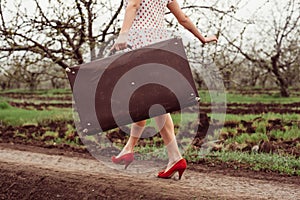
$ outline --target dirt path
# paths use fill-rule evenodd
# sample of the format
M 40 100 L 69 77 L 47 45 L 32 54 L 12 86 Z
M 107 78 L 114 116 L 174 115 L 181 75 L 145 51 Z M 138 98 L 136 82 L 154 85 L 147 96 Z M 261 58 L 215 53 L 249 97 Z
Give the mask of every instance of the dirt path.
M 300 188 L 299 184 L 292 184 L 284 182 L 260 180 L 243 177 L 234 177 L 222 174 L 197 172 L 193 170 L 187 170 L 181 181 L 159 179 L 155 177 L 155 172 L 147 173 L 130 173 L 109 168 L 102 163 L 88 156 L 80 157 L 74 154 L 70 155 L 55 155 L 43 152 L 32 152 L 13 149 L 7 147 L 0 144 L 0 199 L 294 199 L 300 199 Z

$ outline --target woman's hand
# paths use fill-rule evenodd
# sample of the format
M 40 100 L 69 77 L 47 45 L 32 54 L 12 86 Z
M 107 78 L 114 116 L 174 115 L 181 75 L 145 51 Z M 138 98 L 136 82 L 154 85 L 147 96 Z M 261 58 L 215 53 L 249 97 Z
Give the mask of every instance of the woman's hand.
M 111 49 L 111 51 L 115 50 L 117 51 L 122 50 L 127 48 L 128 37 L 128 33 L 132 25 L 138 11 L 140 7 L 141 0 L 129 0 L 125 12 L 125 14 L 121 30 L 119 35 L 115 43 Z
M 128 32 L 123 32 L 121 33 L 120 33 L 117 39 L 114 44 L 110 50 L 111 51 L 115 51 L 113 50 L 117 51 L 122 50 L 127 48 L 128 34 Z
M 198 29 L 185 13 L 182 11 L 177 1 L 178 0 L 173 0 L 172 2 L 168 4 L 168 7 L 169 9 L 174 15 L 180 24 L 184 27 L 189 31 L 203 43 L 203 44 L 213 42 L 217 42 L 218 40 L 217 36 L 204 37 L 200 32 Z
M 217 36 L 213 35 L 214 36 L 206 37 L 205 38 L 205 42 L 204 40 L 203 44 L 213 42 L 218 42 L 218 40 Z

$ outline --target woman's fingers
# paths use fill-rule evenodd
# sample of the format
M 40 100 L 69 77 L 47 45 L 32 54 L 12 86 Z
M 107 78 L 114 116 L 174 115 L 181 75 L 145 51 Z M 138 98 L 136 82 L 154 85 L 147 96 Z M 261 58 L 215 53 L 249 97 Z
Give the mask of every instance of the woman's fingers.
M 205 43 L 216 42 L 218 42 L 218 38 L 216 36 L 213 36 L 205 38 Z
M 123 50 L 127 48 L 127 43 L 126 42 L 124 43 L 118 43 L 114 44 L 112 48 L 111 47 L 110 51 L 117 50 L 115 51 Z
M 127 48 L 127 43 L 119 43 L 117 44 L 116 45 L 116 50 L 119 50 L 117 51 L 122 50 L 123 50 Z

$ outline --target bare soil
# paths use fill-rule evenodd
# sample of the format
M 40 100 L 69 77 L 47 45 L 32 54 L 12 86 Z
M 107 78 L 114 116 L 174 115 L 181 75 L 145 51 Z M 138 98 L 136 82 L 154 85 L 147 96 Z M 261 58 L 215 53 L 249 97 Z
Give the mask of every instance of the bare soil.
M 108 167 L 101 162 L 96 160 L 86 153 L 78 153 L 67 150 L 55 149 L 48 149 L 32 146 L 0 143 L 0 165 L 1 169 L 0 174 L 0 199 L 294 199 L 299 199 L 300 195 L 300 181 L 298 177 L 283 176 L 272 173 L 254 173 L 250 171 L 240 171 L 235 172 L 226 168 L 201 165 L 189 165 L 181 181 L 174 179 L 160 179 L 156 178 L 156 172 L 144 173 L 133 173 L 123 170 L 116 170 Z M 128 168 L 135 168 L 134 163 Z M 140 166 L 141 169 L 146 166 Z
M 12 143 L 23 144 L 38 146 L 48 148 L 57 148 L 68 149 L 79 152 L 87 152 L 86 149 L 78 135 L 77 131 L 68 132 L 68 126 L 71 124 L 76 131 L 74 122 L 70 120 L 71 121 L 58 121 L 41 124 L 28 124 L 21 126 L 8 126 L 0 123 L 0 142 L 7 143 L 14 142 Z M 236 151 L 251 152 L 253 146 L 259 145 L 259 152 L 268 153 L 281 153 L 283 152 L 300 158 L 300 148 L 298 144 L 300 143 L 300 138 L 285 140 L 273 137 L 269 132 L 273 130 L 284 130 L 296 125 L 300 126 L 300 121 L 293 121 L 285 122 L 281 119 L 273 119 L 267 121 L 267 125 L 266 129 L 269 140 L 260 142 L 259 144 L 249 142 L 241 148 L 238 144 L 232 143 L 227 147 L 231 150 Z M 201 112 L 199 116 L 199 121 L 194 123 L 190 123 L 186 130 L 181 130 L 181 137 L 194 138 L 192 144 L 195 147 L 202 147 L 204 140 L 203 139 L 207 134 L 208 129 L 210 125 L 214 126 L 218 129 L 218 123 L 211 122 L 206 113 Z M 258 121 L 263 119 L 258 118 L 251 121 L 246 121 L 236 122 L 226 121 L 223 127 L 228 127 L 236 129 L 238 133 L 225 132 L 221 134 L 219 138 L 220 140 L 212 150 L 219 151 L 218 146 L 221 148 L 218 144 L 223 142 L 230 138 L 238 136 L 242 134 L 251 134 L 255 133 L 256 128 L 253 122 Z M 157 130 L 148 129 L 148 127 L 144 130 L 143 137 L 139 141 L 138 145 L 145 147 L 146 145 L 155 146 L 163 146 L 163 142 L 159 133 L 153 134 L 152 132 Z M 125 132 L 120 129 L 107 133 L 106 136 L 110 141 L 110 142 L 115 144 L 117 143 L 125 145 L 128 139 L 129 130 Z M 72 146 L 65 144 L 52 145 L 57 138 L 61 138 L 63 141 L 75 144 L 77 144 Z M 89 144 L 89 149 L 98 146 L 94 141 L 85 141 L 85 145 Z M 46 135 L 48 131 L 57 133 L 57 136 Z M 154 141 L 155 137 L 161 139 Z M 243 125 L 241 129 L 240 123 Z
M 300 114 L 300 103 L 280 104 L 267 104 L 257 103 L 253 104 L 233 103 L 227 104 L 226 113 L 229 114 L 260 114 L 269 112 L 283 114 L 289 113 L 293 113 Z M 63 103 L 48 103 L 50 102 L 42 103 L 35 103 L 26 101 L 22 102 L 9 102 L 10 105 L 16 107 L 26 109 L 44 110 L 49 109 L 53 107 L 58 108 L 71 108 L 72 106 L 71 100 L 67 97 L 52 97 L 48 99 L 43 97 L 38 97 L 38 96 L 33 99 L 44 100 L 63 100 L 67 102 Z M 223 112 L 224 108 L 222 105 L 214 105 L 212 108 L 211 104 L 203 103 L 199 104 L 202 112 L 211 113 L 213 108 L 213 112 Z
M 23 100 L 23 102 L 9 102 L 12 106 L 21 108 L 26 109 L 34 109 L 38 110 L 51 109 L 51 107 L 62 108 L 72 108 L 72 94 L 68 93 L 52 96 L 44 96 L 36 94 L 28 93 L 2 93 L 1 96 L 6 97 L 13 99 Z M 274 103 L 255 103 L 251 104 L 239 103 L 229 103 L 225 106 L 227 106 L 226 113 L 231 114 L 260 114 L 269 112 L 282 114 L 287 113 L 295 113 L 300 114 L 300 102 L 295 103 L 280 104 Z M 202 103 L 202 101 L 199 105 L 202 112 L 211 113 L 213 108 L 214 112 L 223 111 L 222 105 L 212 105 L 208 103 Z M 62 103 L 48 103 L 50 102 L 42 103 L 33 103 L 32 100 L 47 101 L 65 101 Z M 246 94 L 252 94 L 253 92 L 261 92 L 259 90 L 243 91 Z M 268 92 L 263 90 L 262 92 Z
M 249 166 L 239 166 L 235 169 L 228 163 L 201 162 L 195 163 L 188 163 L 188 167 L 182 180 L 171 179 L 165 180 L 156 178 L 156 171 L 147 173 L 133 173 L 131 169 L 146 170 L 147 165 L 138 166 L 135 162 L 129 166 L 129 170 L 118 170 L 111 168 L 92 157 L 80 141 L 76 132 L 66 135 L 67 125 L 74 122 L 49 122 L 49 124 L 28 125 L 15 127 L 0 125 L 0 199 L 108 199 L 291 199 L 295 200 L 300 199 L 300 176 L 281 175 L 273 172 L 256 172 L 249 170 Z M 256 114 L 269 112 L 280 113 L 300 113 L 298 102 L 293 104 L 228 104 L 227 113 L 236 114 Z M 44 103 L 36 104 L 28 102 L 18 103 L 10 102 L 13 106 L 28 109 L 34 109 L 41 110 L 53 107 L 68 108 L 72 107 L 71 96 L 63 96 L 49 97 L 30 94 L 22 94 L 6 93 L 7 97 L 32 101 L 32 99 L 45 101 L 54 100 L 63 101 L 67 103 Z M 278 149 L 299 157 L 300 149 L 294 145 L 300 142 L 298 138 L 292 141 L 280 141 L 275 138 L 270 138 L 270 143 L 259 143 L 261 152 L 273 152 Z M 193 146 L 201 146 L 201 138 L 211 123 L 206 114 L 200 116 L 199 122 L 190 126 L 198 131 Z M 256 119 L 252 121 L 226 122 L 225 127 L 238 128 L 241 122 L 244 128 L 238 134 L 247 133 L 251 134 L 255 128 L 253 123 Z M 279 119 L 268 121 L 268 130 L 287 128 L 295 124 L 300 124 L 298 120 L 288 124 Z M 44 136 L 47 131 L 57 132 L 59 137 L 75 143 L 79 143 L 76 147 L 65 144 L 52 144 L 54 136 Z M 115 143 L 119 141 L 123 142 L 127 139 L 121 131 L 115 131 L 107 135 L 108 139 Z M 200 104 L 202 112 L 211 113 L 211 105 L 205 104 Z M 224 140 L 233 136 L 228 133 L 222 135 Z M 250 144 L 242 151 L 247 151 L 255 144 Z M 141 140 L 140 145 L 146 142 Z M 213 122 L 216 127 L 219 125 Z

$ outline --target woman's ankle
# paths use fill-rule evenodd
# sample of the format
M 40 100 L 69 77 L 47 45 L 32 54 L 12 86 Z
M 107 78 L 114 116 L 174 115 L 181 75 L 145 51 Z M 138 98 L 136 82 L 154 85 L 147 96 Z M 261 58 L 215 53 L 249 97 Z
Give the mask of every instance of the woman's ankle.
M 124 147 L 118 155 L 117 157 L 119 157 L 129 153 L 133 153 L 133 149 L 131 148 L 126 148 Z
M 178 162 L 178 161 L 182 159 L 182 156 L 181 155 L 173 158 L 169 158 L 168 166 L 173 165 Z

